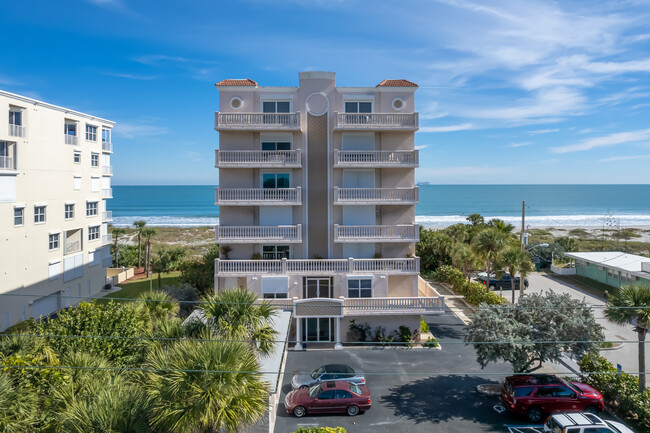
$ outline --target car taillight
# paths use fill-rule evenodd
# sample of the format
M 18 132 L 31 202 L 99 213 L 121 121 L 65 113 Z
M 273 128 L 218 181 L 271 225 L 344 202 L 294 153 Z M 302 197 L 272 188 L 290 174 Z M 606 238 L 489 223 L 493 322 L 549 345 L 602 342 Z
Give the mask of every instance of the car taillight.
M 371 400 L 370 396 L 367 400 L 367 404 L 370 404 L 371 402 Z
M 485 285 L 486 285 L 486 281 L 483 281 L 482 284 Z
M 366 383 L 365 382 L 365 378 L 362 378 L 361 381 L 362 384 Z

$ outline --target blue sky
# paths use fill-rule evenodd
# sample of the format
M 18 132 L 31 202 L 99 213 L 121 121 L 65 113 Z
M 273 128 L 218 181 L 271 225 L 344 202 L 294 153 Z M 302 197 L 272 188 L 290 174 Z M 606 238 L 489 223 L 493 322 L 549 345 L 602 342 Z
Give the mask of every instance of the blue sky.
M 574 2 L 434 0 L 413 1 L 355 0 L 57 0 L 25 0 L 0 2 L 1 45 L 0 88 L 114 120 L 114 184 L 216 184 L 217 174 L 213 158 L 219 135 L 213 130 L 214 112 L 218 110 L 215 82 L 225 78 L 252 78 L 263 86 L 296 86 L 299 70 L 335 70 L 339 86 L 374 86 L 385 78 L 406 78 L 421 85 L 416 95 L 421 127 L 415 142 L 421 150 L 417 180 L 439 184 L 522 183 L 650 183 L 650 6 L 647 1 L 584 1 Z

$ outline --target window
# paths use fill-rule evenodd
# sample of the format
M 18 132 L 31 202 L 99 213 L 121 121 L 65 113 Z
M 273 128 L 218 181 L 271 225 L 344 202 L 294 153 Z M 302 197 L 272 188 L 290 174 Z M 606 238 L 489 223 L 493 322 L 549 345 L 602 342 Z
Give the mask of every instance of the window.
M 519 387 L 514 390 L 514 397 L 518 397 L 527 396 L 531 395 L 532 393 L 535 389 L 535 387 Z
M 334 398 L 337 399 L 341 399 L 352 398 L 352 397 L 351 393 L 345 390 L 335 390 L 335 394 Z
M 262 142 L 262 151 L 266 151 L 291 150 L 291 143 L 289 142 L 275 142 L 266 141 Z
M 290 113 L 290 101 L 263 101 L 263 113 Z
M 372 278 L 356 278 L 354 279 L 348 279 L 348 298 L 368 298 L 372 297 Z
M 372 113 L 372 102 L 353 101 L 355 102 L 345 102 L 345 113 Z
M 554 395 L 558 397 L 570 397 L 575 396 L 575 392 L 572 390 L 566 387 L 557 387 L 555 390 Z
M 86 125 L 86 140 L 89 141 L 97 141 L 97 127 L 92 125 Z
M 73 219 L 74 217 L 74 211 L 75 205 L 73 204 L 65 204 L 65 219 Z
M 332 399 L 334 398 L 334 391 L 332 390 L 327 390 L 329 391 L 325 391 L 318 395 L 318 398 L 319 400 Z
M 74 163 L 75 163 L 79 164 L 81 161 L 81 152 L 77 151 L 75 151 L 74 154 Z
M 9 142 L 0 141 L 0 169 L 15 169 L 13 156 L 14 154 L 14 147 L 15 143 Z
M 73 189 L 76 190 L 81 190 L 82 182 L 82 180 L 80 176 L 74 176 L 73 181 Z
M 21 108 L 14 107 L 10 107 L 9 116 L 9 124 L 11 125 L 18 126 L 22 126 L 23 124 L 22 119 L 23 121 L 22 114 L 23 109 Z
M 266 245 L 262 247 L 262 259 L 269 259 L 273 260 L 276 259 L 289 258 L 290 254 L 290 246 L 286 245 Z
M 76 136 L 77 134 L 77 126 L 76 122 L 72 121 L 66 121 L 65 126 L 65 135 L 72 136 Z
M 54 234 L 50 234 L 49 237 L 49 250 L 53 250 L 59 248 L 60 240 L 60 235 L 61 234 L 58 233 Z
M 87 202 L 86 205 L 86 216 L 97 216 L 98 214 L 98 202 Z
M 14 225 L 16 226 L 20 226 L 24 224 L 24 208 L 20 207 L 21 208 L 16 207 L 18 208 L 14 208 Z
M 284 299 L 288 298 L 288 294 L 286 293 L 264 293 L 263 296 L 263 298 L 268 299 Z
M 109 129 L 102 129 L 102 142 L 107 143 L 111 143 L 111 130 Z
M 100 227 L 98 226 L 93 226 L 88 228 L 88 237 L 89 241 L 95 240 L 99 239 L 100 235 Z
M 290 177 L 289 173 L 263 173 L 263 188 L 290 188 Z
M 99 154 L 95 153 L 92 153 L 91 156 L 91 167 L 98 167 L 99 165 Z
M 46 219 L 46 206 L 34 206 L 34 223 L 44 223 Z

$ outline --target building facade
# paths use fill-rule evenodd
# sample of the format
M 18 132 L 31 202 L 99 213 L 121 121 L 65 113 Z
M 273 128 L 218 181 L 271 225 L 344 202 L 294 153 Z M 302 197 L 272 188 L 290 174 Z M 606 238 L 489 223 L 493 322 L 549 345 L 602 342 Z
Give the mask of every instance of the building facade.
M 111 212 L 106 210 L 106 200 L 111 198 L 112 152 L 111 132 L 114 122 L 6 92 L 0 90 L 0 123 L 0 330 L 32 317 L 37 318 L 74 304 L 101 292 L 106 282 L 106 268 L 111 265 L 110 246 L 111 238 L 107 231 L 107 224 L 111 219 Z
M 565 253 L 574 263 L 574 267 L 569 267 L 569 271 L 573 274 L 583 276 L 616 288 L 627 285 L 644 285 L 650 287 L 650 258 L 642 256 L 615 251 L 611 252 L 591 252 Z
M 414 134 L 418 128 L 418 114 L 414 110 L 414 95 L 418 85 L 405 80 L 385 80 L 375 87 L 344 88 L 336 86 L 334 72 L 304 72 L 299 74 L 299 87 L 261 87 L 253 80 L 225 80 L 218 83 L 220 111 L 216 113 L 215 128 L 220 134 L 215 164 L 219 171 L 219 186 L 215 192 L 215 201 L 219 208 L 219 224 L 216 228 L 216 240 L 221 246 L 221 257 L 215 263 L 215 289 L 241 287 L 293 309 L 295 338 L 300 348 L 303 342 L 334 342 L 338 345 L 345 339 L 352 319 L 375 328 L 382 325 L 388 333 L 402 325 L 419 330 L 419 314 L 441 310 L 443 301 L 419 276 L 419 258 L 415 256 L 415 244 L 419 238 L 419 228 L 415 221 L 415 206 L 418 202 L 418 189 L 415 185 L 415 169 L 418 165 L 418 152 L 414 147 Z

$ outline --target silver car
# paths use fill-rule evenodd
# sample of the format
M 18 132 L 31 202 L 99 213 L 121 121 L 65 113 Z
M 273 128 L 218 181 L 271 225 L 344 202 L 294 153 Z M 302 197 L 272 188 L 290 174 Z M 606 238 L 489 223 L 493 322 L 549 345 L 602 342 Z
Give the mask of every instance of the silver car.
M 355 372 L 351 367 L 340 364 L 332 364 L 322 366 L 307 374 L 298 374 L 293 376 L 291 383 L 293 389 L 312 386 L 328 380 L 343 380 L 352 382 L 361 385 L 365 385 L 366 383 L 364 374 L 360 372 Z

